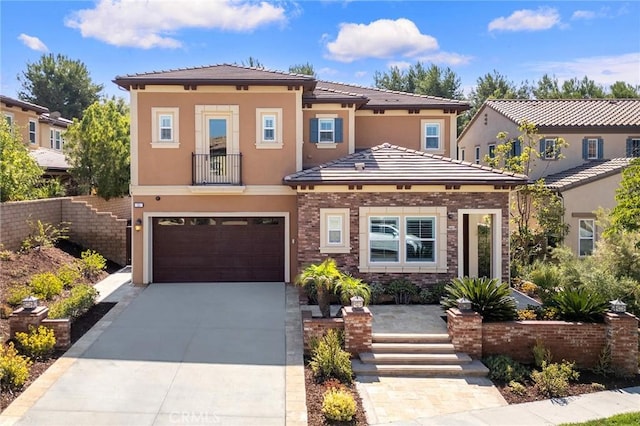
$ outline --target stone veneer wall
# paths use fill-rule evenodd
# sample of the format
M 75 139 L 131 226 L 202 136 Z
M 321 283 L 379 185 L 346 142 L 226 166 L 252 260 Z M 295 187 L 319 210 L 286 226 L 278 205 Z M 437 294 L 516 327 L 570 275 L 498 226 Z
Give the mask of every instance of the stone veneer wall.
M 68 197 L 16 202 L 0 203 L 0 241 L 6 249 L 15 251 L 20 249 L 22 243 L 32 231 L 28 221 L 36 222 L 40 221 L 58 226 L 63 222 L 68 222 L 70 241 L 98 252 L 108 259 L 120 265 L 126 265 L 126 239 L 127 217 L 119 218 L 107 211 L 100 211 L 87 202 L 96 203 L 101 209 L 112 208 L 119 212 L 129 211 L 130 218 L 130 198 L 126 197 L 105 201 L 98 197 L 79 197 L 79 199 Z
M 502 235 L 505 242 L 502 246 L 502 272 L 503 280 L 508 280 L 509 268 L 508 238 L 509 233 L 508 192 L 484 193 L 456 192 L 431 192 L 427 193 L 405 192 L 398 190 L 397 192 L 379 193 L 348 192 L 344 193 L 299 193 L 297 198 L 298 210 L 298 266 L 299 270 L 312 263 L 319 263 L 329 256 L 335 259 L 340 269 L 370 282 L 387 283 L 398 277 L 407 277 L 417 284 L 423 286 L 449 280 L 458 275 L 458 225 L 457 210 L 462 209 L 502 209 Z M 416 273 L 412 274 L 370 273 L 363 274 L 358 272 L 360 243 L 359 238 L 359 207 L 370 207 L 378 206 L 437 207 L 447 206 L 447 213 L 453 213 L 453 218 L 447 220 L 447 273 Z M 347 254 L 320 254 L 320 208 L 350 208 L 350 234 L 351 252 Z
M 371 351 L 372 342 L 372 314 L 367 307 L 357 310 L 350 307 L 342 307 L 342 317 L 334 317 L 328 318 L 312 317 L 311 311 L 305 310 L 302 311 L 304 350 L 305 356 L 310 354 L 310 345 L 313 339 L 321 338 L 328 331 L 332 329 L 343 331 L 344 335 L 345 350 L 353 356 L 357 356 L 359 353 Z

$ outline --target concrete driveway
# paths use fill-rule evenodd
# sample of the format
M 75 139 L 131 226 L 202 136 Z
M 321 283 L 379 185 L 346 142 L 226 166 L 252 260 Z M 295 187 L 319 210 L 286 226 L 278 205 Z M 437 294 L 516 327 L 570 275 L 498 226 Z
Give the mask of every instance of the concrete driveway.
M 107 425 L 222 424 L 245 425 L 284 425 L 286 421 L 286 369 L 287 357 L 285 331 L 286 312 L 285 285 L 281 283 L 224 283 L 220 284 L 158 284 L 147 287 L 126 306 L 98 336 L 50 385 L 16 423 L 23 425 Z

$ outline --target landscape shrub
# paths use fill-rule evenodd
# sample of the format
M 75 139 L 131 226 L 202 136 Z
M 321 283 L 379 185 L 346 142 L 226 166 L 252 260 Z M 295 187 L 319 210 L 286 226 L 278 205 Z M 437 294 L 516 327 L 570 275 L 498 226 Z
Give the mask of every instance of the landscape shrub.
M 38 220 L 35 222 L 28 220 L 27 222 L 30 228 L 30 234 L 22 243 L 22 250 L 30 250 L 37 247 L 46 248 L 55 246 L 60 240 L 69 239 L 68 232 L 69 231 L 68 224 L 69 223 L 63 222 L 58 226 Z
M 544 304 L 548 304 L 556 293 L 563 285 L 563 281 L 558 267 L 550 263 L 536 262 L 528 275 L 528 279 L 537 286 L 537 295 Z
M 543 342 L 537 340 L 532 349 L 534 360 L 534 365 L 537 367 L 541 367 L 545 363 L 551 363 L 552 359 L 552 354 L 549 348 L 546 347 Z
M 371 299 L 371 291 L 368 284 L 361 279 L 352 276 L 348 274 L 341 274 L 341 277 L 336 284 L 334 288 L 334 293 L 339 296 L 341 303 L 345 306 L 349 306 L 351 297 L 358 296 L 363 297 L 365 306 L 369 304 Z
M 489 375 L 490 379 L 503 383 L 518 382 L 523 382 L 529 375 L 529 371 L 525 366 L 514 360 L 510 357 L 505 355 L 492 355 L 482 360 L 489 370 Z
M 86 250 L 81 253 L 81 258 L 79 262 L 80 270 L 84 277 L 91 280 L 95 278 L 106 268 L 106 260 L 103 256 L 96 252 L 91 250 Z
M 559 397 L 566 396 L 569 384 L 569 381 L 576 381 L 579 377 L 579 373 L 575 369 L 575 363 L 564 361 L 561 363 L 552 363 L 542 362 L 541 371 L 536 370 L 531 373 L 531 377 L 540 393 L 548 397 Z
M 508 386 L 510 391 L 516 395 L 520 396 L 525 395 L 527 391 L 525 386 L 523 384 L 516 381 L 511 381 Z
M 77 318 L 85 313 L 93 306 L 98 295 L 98 291 L 92 286 L 85 284 L 79 284 L 71 289 L 71 295 L 67 298 L 58 300 L 49 307 L 48 317 L 52 319 L 67 318 L 73 319 Z
M 327 420 L 344 422 L 352 420 L 356 413 L 356 403 L 353 396 L 349 391 L 334 388 L 326 391 L 323 395 L 322 411 Z
M 30 284 L 31 289 L 40 299 L 51 300 L 56 296 L 61 294 L 64 287 L 62 280 L 54 274 L 50 272 L 46 272 L 44 273 L 36 274 L 31 277 Z
M 580 287 L 578 288 L 567 288 L 560 291 L 552 298 L 553 302 L 558 309 L 560 318 L 566 321 L 587 322 L 603 322 L 603 315 L 607 310 L 610 303 L 599 294 L 592 292 L 585 288 Z
M 11 315 L 13 313 L 13 309 L 10 305 L 3 303 L 0 306 L 0 318 L 4 319 L 8 319 Z
M 345 383 L 351 383 L 353 376 L 352 368 L 350 358 L 350 354 L 342 349 L 342 337 L 340 332 L 336 330 L 330 330 L 321 338 L 317 342 L 312 348 L 312 358 L 309 365 L 317 379 L 322 380 L 333 378 L 337 379 Z
M 538 286 L 534 283 L 530 281 L 525 281 L 520 285 L 520 290 L 527 295 L 532 297 L 537 295 Z
M 82 277 L 79 267 L 77 263 L 63 265 L 58 269 L 56 275 L 63 283 L 64 288 L 70 288 L 79 283 Z
M 406 278 L 399 278 L 391 281 L 387 287 L 387 294 L 394 295 L 394 300 L 396 304 L 410 304 L 412 297 L 417 295 L 420 291 L 418 287 Z
M 537 318 L 537 314 L 535 310 L 531 309 L 522 309 L 517 311 L 517 319 L 521 321 L 524 320 L 536 320 Z
M 30 325 L 28 333 L 22 332 L 17 332 L 15 336 L 18 348 L 21 353 L 33 359 L 39 360 L 48 359 L 53 353 L 56 342 L 56 339 L 53 330 L 43 326 L 39 326 L 37 329 Z
M 0 250 L 0 260 L 3 261 L 9 261 L 13 260 L 13 252 L 9 250 Z
M 4 390 L 11 390 L 21 388 L 27 380 L 29 376 L 29 368 L 32 364 L 30 359 L 21 356 L 15 348 L 12 342 L 7 345 L 0 345 L 0 387 Z
M 21 305 L 23 299 L 31 295 L 32 291 L 28 286 L 22 285 L 14 285 L 7 290 L 6 297 L 6 303 L 13 307 L 17 307 Z
M 442 304 L 444 309 L 454 308 L 457 307 L 457 300 L 463 297 L 469 299 L 472 303 L 472 309 L 476 312 L 480 314 L 485 322 L 498 321 L 508 321 L 516 318 L 517 312 L 515 299 L 511 295 L 511 289 L 507 283 L 502 283 L 497 279 L 492 279 L 484 277 L 480 278 L 474 278 L 464 277 L 462 278 L 454 278 L 446 287 L 447 295 L 443 299 Z
M 381 299 L 381 295 L 382 296 L 388 293 L 386 293 L 386 289 L 381 283 L 377 282 L 374 282 L 370 284 L 371 299 L 371 303 L 374 304 L 380 303 Z
M 606 377 L 614 373 L 614 369 L 612 365 L 612 360 L 611 347 L 608 342 L 603 348 L 599 356 L 596 365 L 591 370 L 596 374 Z
M 446 282 L 438 282 L 438 283 L 431 285 L 427 288 L 423 290 L 419 293 L 419 298 L 421 303 L 428 304 L 440 304 L 441 300 L 446 294 Z

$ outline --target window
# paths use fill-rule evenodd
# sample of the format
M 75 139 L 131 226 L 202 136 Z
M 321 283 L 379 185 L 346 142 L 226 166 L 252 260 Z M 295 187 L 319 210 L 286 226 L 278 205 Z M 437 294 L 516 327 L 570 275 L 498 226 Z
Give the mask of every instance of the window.
M 406 217 L 404 229 L 400 227 L 400 217 L 373 216 L 369 218 L 370 229 L 369 234 L 369 261 L 373 263 L 380 262 L 390 262 L 394 263 L 405 262 L 435 262 L 435 217 Z
M 29 134 L 29 142 L 34 145 L 37 144 L 37 134 L 36 136 L 37 123 L 33 120 L 29 120 L 29 126 L 28 130 Z
M 435 262 L 435 217 L 408 217 L 406 220 L 406 237 L 405 241 L 406 255 L 407 262 Z
M 439 123 L 426 123 L 425 126 L 425 149 L 440 149 L 440 140 L 441 136 L 440 125 Z
M 256 108 L 256 149 L 279 149 L 283 147 L 282 128 L 282 108 Z
M 335 117 L 335 118 L 325 115 L 318 115 L 317 118 L 312 118 L 310 122 L 310 142 L 318 144 L 318 149 L 323 145 L 327 145 L 324 147 L 335 147 L 334 143 L 339 143 L 343 142 L 343 119 Z
M 179 108 L 162 108 L 152 108 L 152 127 L 151 144 L 153 148 L 179 148 Z
M 369 262 L 400 262 L 400 242 L 399 217 L 369 217 Z
M 604 142 L 602 138 L 584 138 L 582 142 L 582 157 L 584 160 L 599 159 L 603 159 L 603 148 Z
M 9 127 L 13 126 L 13 115 L 8 113 L 5 113 L 4 116 L 5 120 Z
M 61 131 L 57 129 L 50 129 L 50 147 L 53 149 L 57 150 L 61 150 L 62 146 L 62 144 Z
M 324 208 L 320 210 L 320 253 L 350 253 L 350 247 L 349 234 L 350 208 Z
M 510 141 L 511 145 L 511 149 L 509 155 L 511 157 L 518 157 L 522 154 L 521 144 L 520 140 L 515 139 Z
M 594 219 L 579 219 L 579 235 L 578 248 L 579 256 L 587 256 L 592 254 L 594 246 L 595 238 L 595 223 Z
M 559 148 L 557 145 L 557 140 L 554 138 L 549 138 L 545 139 L 540 139 L 540 155 L 542 159 L 547 160 L 554 160 L 558 158 L 559 152 Z
M 464 148 L 460 150 L 460 159 L 461 161 L 465 161 L 465 150 Z
M 477 146 L 475 148 L 475 164 L 480 164 L 480 148 L 481 147 Z
M 626 154 L 627 157 L 640 157 L 640 138 L 635 137 L 631 137 L 627 139 Z
M 488 155 L 491 159 L 495 158 L 495 144 L 489 144 L 488 147 Z

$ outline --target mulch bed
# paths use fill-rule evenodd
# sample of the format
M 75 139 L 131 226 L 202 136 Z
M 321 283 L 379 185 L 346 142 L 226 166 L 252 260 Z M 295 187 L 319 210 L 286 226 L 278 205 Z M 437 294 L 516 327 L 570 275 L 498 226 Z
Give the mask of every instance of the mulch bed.
M 629 387 L 640 386 L 640 374 L 636 374 L 635 376 L 623 377 L 608 376 L 606 377 L 599 375 L 587 370 L 582 370 L 578 382 L 570 382 L 567 396 L 573 396 L 601 391 L 603 390 L 601 387 L 593 386 L 592 383 L 603 385 L 606 390 L 614 390 Z M 516 404 L 541 400 L 550 399 L 539 393 L 535 385 L 531 382 L 525 383 L 526 393 L 523 395 L 517 395 L 511 392 L 507 384 L 498 383 L 494 383 L 508 404 Z
M 328 388 L 325 384 L 317 382 L 310 368 L 305 365 L 306 405 L 307 403 L 308 426 L 342 425 L 356 426 L 367 425 L 366 418 L 361 399 L 356 389 L 355 384 L 348 385 L 344 385 L 353 395 L 356 402 L 356 417 L 350 422 L 331 422 L 327 421 L 322 413 L 323 394 Z

